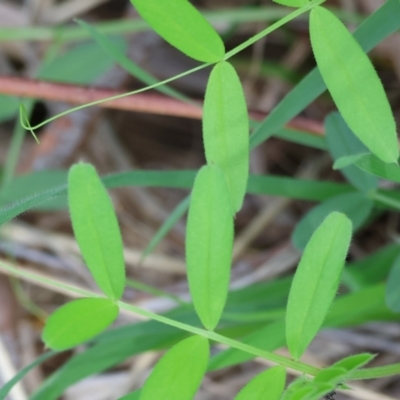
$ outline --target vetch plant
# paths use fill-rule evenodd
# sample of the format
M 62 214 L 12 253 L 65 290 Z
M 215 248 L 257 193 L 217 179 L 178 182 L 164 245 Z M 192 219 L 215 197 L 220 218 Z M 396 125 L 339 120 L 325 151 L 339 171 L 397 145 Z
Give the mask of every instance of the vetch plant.
M 187 304 L 168 315 L 157 315 L 121 301 L 126 283 L 122 240 L 116 216 L 106 188 L 131 184 L 144 178 L 131 173 L 100 178 L 93 166 L 81 162 L 69 170 L 67 183 L 27 198 L 1 210 L 1 221 L 5 222 L 25 210 L 51 198 L 67 195 L 73 230 L 84 260 L 103 296 L 69 286 L 67 289 L 83 297 L 61 307 L 50 316 L 43 331 L 43 341 L 48 348 L 58 351 L 69 349 L 93 339 L 113 323 L 121 309 L 146 317 L 153 322 L 114 332 L 110 330 L 100 335 L 86 353 L 76 356 L 60 375 L 69 379 L 49 381 L 33 395 L 32 399 L 55 399 L 75 378 L 71 378 L 74 365 L 80 365 L 82 377 L 115 364 L 129 355 L 155 348 L 170 347 L 156 365 L 141 390 L 126 394 L 122 399 L 150 400 L 154 399 L 187 400 L 193 399 L 207 370 L 213 370 L 240 363 L 257 356 L 278 364 L 253 378 L 237 394 L 235 400 L 283 400 L 333 398 L 336 389 L 348 389 L 347 383 L 357 379 L 371 379 L 400 373 L 400 364 L 377 368 L 365 368 L 374 355 L 364 353 L 345 358 L 326 368 L 321 369 L 301 361 L 301 357 L 323 326 L 344 326 L 372 318 L 365 309 L 366 300 L 376 299 L 370 313 L 388 319 L 395 317 L 384 302 L 395 312 L 400 311 L 398 291 L 399 262 L 397 257 L 386 288 L 365 275 L 363 280 L 357 268 L 347 268 L 342 276 L 352 235 L 369 218 L 374 207 L 400 209 L 397 193 L 378 190 L 378 177 L 400 182 L 399 152 L 394 119 L 382 85 L 365 51 L 400 27 L 400 2 L 390 0 L 365 24 L 374 27 L 373 35 L 362 29 L 356 40 L 338 18 L 322 6 L 323 0 L 278 0 L 280 4 L 299 8 L 228 53 L 219 35 L 197 10 L 186 0 L 132 0 L 133 6 L 152 28 L 167 41 L 188 56 L 205 63 L 191 71 L 132 93 L 154 88 L 194 71 L 213 65 L 205 95 L 203 111 L 203 136 L 206 164 L 194 175 L 189 173 L 173 175 L 176 187 L 192 188 L 190 200 L 182 204 L 189 207 L 186 242 L 187 277 L 194 308 L 189 317 Z M 234 217 L 241 207 L 246 192 L 261 190 L 286 190 L 283 180 L 257 184 L 259 178 L 249 176 L 249 150 L 269 137 L 324 90 L 325 84 L 339 110 L 326 118 L 327 149 L 352 186 L 313 184 L 322 203 L 305 216 L 294 231 L 293 240 L 297 247 L 304 251 L 293 278 L 267 284 L 261 304 L 271 301 L 282 305 L 277 309 L 254 307 L 254 312 L 235 313 L 235 306 L 247 300 L 245 294 L 233 292 L 228 298 L 234 231 Z M 240 51 L 294 18 L 310 11 L 310 39 L 318 68 L 302 81 L 255 130 L 251 138 L 246 103 L 239 77 L 229 59 Z M 116 57 L 120 57 L 93 27 L 80 23 Z M 149 347 L 136 348 L 127 354 L 133 335 L 139 343 L 141 338 L 151 336 Z M 303 197 L 316 195 L 305 182 L 292 182 Z M 285 388 L 287 368 L 300 372 L 301 376 Z M 335 300 L 341 280 L 354 291 Z M 229 348 L 210 358 L 210 348 L 215 343 L 224 344 Z M 394 14 L 398 17 L 383 30 L 380 25 L 381 17 Z M 288 347 L 292 358 L 280 356 L 272 351 L 284 345 Z M 31 127 L 22 107 L 21 122 L 31 131 L 39 126 Z M 109 359 L 103 358 L 112 345 L 116 350 Z M 4 398 L 11 386 L 7 385 L 0 392 L 0 398 Z M 18 274 L 13 267 L 4 265 L 5 270 Z M 96 357 L 100 366 L 96 365 L 90 357 Z M 125 67 L 132 68 L 124 58 Z M 375 271 L 371 265 L 365 271 Z

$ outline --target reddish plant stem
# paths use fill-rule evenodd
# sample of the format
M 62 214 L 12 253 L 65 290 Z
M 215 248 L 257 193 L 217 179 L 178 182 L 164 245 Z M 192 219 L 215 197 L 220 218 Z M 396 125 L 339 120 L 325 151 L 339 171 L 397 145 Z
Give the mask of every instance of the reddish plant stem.
M 67 84 L 8 76 L 0 76 L 0 94 L 7 95 L 53 101 L 60 101 L 76 105 L 80 105 L 123 94 L 124 92 L 116 90 Z M 202 119 L 202 113 L 201 102 L 198 107 L 185 103 L 175 99 L 155 93 L 151 93 L 145 92 L 98 104 L 99 107 L 131 111 L 196 119 Z M 303 118 L 294 118 L 287 126 L 294 129 L 303 130 L 311 134 L 323 135 L 324 131 L 323 125 L 319 122 Z M 251 117 L 257 120 L 262 120 L 267 114 L 259 112 L 250 112 Z

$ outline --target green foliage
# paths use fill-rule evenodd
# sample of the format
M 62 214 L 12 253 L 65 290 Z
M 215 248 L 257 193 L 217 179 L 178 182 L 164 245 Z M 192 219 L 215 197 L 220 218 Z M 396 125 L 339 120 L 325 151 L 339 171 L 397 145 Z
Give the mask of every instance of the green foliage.
M 394 261 L 393 265 L 388 276 L 386 290 L 386 304 L 391 310 L 395 312 L 400 313 L 400 255 Z
M 233 220 L 228 189 L 223 174 L 218 167 L 211 165 L 202 168 L 197 176 L 192 193 L 188 217 L 186 241 L 186 256 L 188 280 L 194 306 L 202 322 L 207 329 L 213 330 L 220 319 L 227 296 L 230 275 L 232 244 L 233 246 Z
M 74 232 L 84 259 L 96 282 L 104 293 L 112 299 L 119 299 L 122 295 L 125 284 L 125 270 L 123 252 L 123 246 L 118 224 L 111 201 L 94 168 L 88 164 L 81 163 L 73 166 L 70 171 L 68 179 L 68 197 L 70 214 Z
M 307 244 L 314 231 L 329 214 L 334 211 L 338 211 L 344 213 L 351 220 L 353 229 L 356 230 L 364 223 L 371 213 L 373 206 L 373 201 L 365 196 L 364 194 L 355 192 L 356 193 L 348 193 L 333 197 L 315 207 L 302 218 L 297 224 L 292 236 L 292 240 L 294 244 L 298 249 L 303 250 Z
M 209 345 L 208 340 L 197 336 L 193 336 L 178 343 L 169 350 L 156 365 L 143 387 L 139 399 L 144 400 L 164 399 L 167 400 L 192 400 L 204 376 L 209 356 Z
M 339 113 L 332 113 L 325 119 L 326 139 L 329 151 L 335 162 L 344 157 L 348 157 L 365 153 L 368 153 L 368 150 L 349 128 Z M 349 182 L 361 191 L 366 192 L 370 191 L 372 189 L 376 189 L 378 182 L 377 178 L 365 173 L 354 166 L 349 165 L 340 170 Z
M 246 102 L 240 81 L 233 67 L 227 62 L 221 62 L 216 65 L 212 71 L 209 79 L 205 96 L 203 122 L 203 134 L 206 159 L 209 164 L 217 164 L 222 170 L 226 179 L 232 203 L 233 212 L 237 212 L 241 208 L 246 189 L 249 169 L 249 129 Z
M 310 0 L 272 0 L 275 2 L 279 4 L 285 5 L 291 7 L 300 7 L 304 6 L 309 3 Z
M 112 300 L 101 298 L 86 298 L 76 300 L 65 305 L 56 310 L 47 320 L 43 331 L 42 338 L 47 347 L 56 350 L 65 350 L 76 346 L 96 336 L 109 326 L 117 318 L 119 310 L 117 305 Z
M 239 364 L 258 356 L 279 364 L 254 378 L 237 394 L 236 399 L 318 400 L 345 382 L 400 373 L 400 365 L 363 369 L 373 357 L 367 353 L 351 356 L 323 369 L 298 361 L 322 326 L 351 326 L 374 320 L 399 320 L 399 246 L 393 245 L 346 267 L 342 282 L 351 290 L 335 300 L 352 232 L 387 209 L 400 208 L 400 191 L 378 189 L 378 177 L 400 183 L 400 170 L 397 163 L 399 153 L 393 116 L 381 83 L 365 53 L 400 27 L 400 1 L 389 0 L 357 29 L 353 37 L 334 15 L 320 6 L 324 0 L 275 0 L 280 4 L 300 8 L 282 18 L 226 54 L 222 40 L 203 16 L 186 0 L 131 0 L 138 12 L 164 39 L 190 57 L 207 63 L 160 83 L 125 56 L 123 40 L 112 41 L 93 26 L 80 22 L 81 27 L 100 45 L 86 44 L 69 51 L 77 61 L 75 71 L 68 66 L 71 56 L 68 51 L 47 65 L 66 75 L 71 71 L 85 81 L 115 62 L 150 86 L 139 91 L 154 88 L 183 101 L 191 101 L 164 84 L 214 63 L 205 94 L 203 121 L 203 136 L 207 165 L 198 171 L 129 171 L 100 178 L 92 166 L 80 163 L 66 171 L 43 171 L 18 178 L 1 190 L 0 224 L 31 208 L 58 209 L 66 207 L 68 199 L 73 229 L 84 259 L 97 284 L 108 298 L 1 263 L 1 269 L 18 277 L 28 276 L 31 281 L 60 287 L 85 298 L 64 305 L 48 318 L 43 334 L 45 345 L 56 350 L 69 349 L 97 336 L 92 345 L 72 357 L 31 396 L 31 400 L 56 400 L 71 385 L 87 376 L 109 368 L 131 356 L 151 350 L 167 349 L 141 390 L 126 395 L 120 400 L 193 399 L 205 372 Z M 119 300 L 126 284 L 122 240 L 110 197 L 105 188 L 139 186 L 192 189 L 192 193 L 172 212 L 143 253 L 145 258 L 189 207 L 186 242 L 186 254 L 188 281 L 194 308 L 169 294 L 137 282 L 131 282 L 137 288 L 177 300 L 177 307 L 164 315 L 155 314 Z M 234 214 L 240 210 L 246 193 L 264 194 L 320 202 L 296 226 L 293 237 L 296 247 L 305 250 L 295 274 L 228 293 L 234 231 Z M 240 80 L 233 66 L 226 60 L 296 17 L 303 15 L 311 9 L 310 28 L 312 47 L 319 67 L 304 78 L 261 123 L 250 121 Z M 331 152 L 335 168 L 339 168 L 350 184 L 275 176 L 249 176 L 249 150 L 272 136 Z M 283 126 L 325 90 L 326 84 L 339 110 L 325 118 L 326 137 L 316 137 Z M 138 314 L 151 320 L 102 332 L 117 317 L 119 308 Z M 13 385 L 44 357 L 24 369 L 0 391 L 0 398 L 4 398 Z M 291 384 L 283 394 L 287 367 L 305 374 Z M 209 359 L 209 340 L 229 346 Z M 285 337 L 293 360 L 271 352 L 285 345 Z M 93 70 L 86 66 L 88 58 L 95 65 Z M 249 126 L 255 130 L 249 143 Z M 27 114 L 21 116 L 25 127 Z M 104 50 L 112 60 L 102 55 Z M 145 25 L 139 21 L 139 30 Z
M 235 398 L 235 400 L 245 400 L 249 399 L 256 400 L 279 400 L 284 389 L 286 374 L 285 368 L 279 366 L 270 369 L 260 374 L 251 380 L 238 394 Z
M 321 74 L 342 116 L 352 130 L 366 146 L 373 153 L 379 158 L 386 162 L 397 162 L 399 151 L 395 124 L 391 109 L 382 85 L 376 72 L 368 57 L 343 24 L 329 11 L 321 7 L 316 7 L 311 11 L 310 20 L 310 34 L 313 51 Z
M 131 0 L 134 6 L 139 13 L 157 33 L 172 45 L 190 57 L 200 61 L 211 63 L 221 61 L 225 53 L 224 45 L 220 37 L 212 27 L 196 9 L 191 4 L 188 0 L 170 0 L 167 2 L 161 2 L 157 0 Z
M 299 359 L 320 328 L 335 296 L 340 280 L 342 270 L 350 242 L 352 229 L 350 220 L 343 213 L 333 212 L 326 218 L 313 234 L 306 247 L 294 277 L 288 300 L 286 320 L 286 337 L 288 347 L 294 359 Z

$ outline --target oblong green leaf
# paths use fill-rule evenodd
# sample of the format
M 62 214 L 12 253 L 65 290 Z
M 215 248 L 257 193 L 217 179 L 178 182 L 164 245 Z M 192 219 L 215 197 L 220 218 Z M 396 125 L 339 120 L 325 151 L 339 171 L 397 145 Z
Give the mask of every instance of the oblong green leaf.
M 118 315 L 119 310 L 117 305 L 113 301 L 103 298 L 86 298 L 73 301 L 57 309 L 47 320 L 42 334 L 42 338 L 48 348 L 55 350 L 65 350 L 76 346 L 96 336 L 104 330 L 115 320 Z
M 276 3 L 291 7 L 301 7 L 307 5 L 309 2 L 309 0 L 272 0 Z
M 369 353 L 362 353 L 360 354 L 352 355 L 338 361 L 329 368 L 344 368 L 347 373 L 362 367 L 371 361 L 375 356 Z
M 231 259 L 233 240 L 233 218 L 231 210 L 229 192 L 223 175 L 218 167 L 212 165 L 203 167 L 199 172 L 196 178 L 191 198 L 187 224 L 186 247 L 186 254 L 187 270 L 189 286 L 195 309 L 205 327 L 210 330 L 214 329 L 220 319 L 227 297 L 230 275 Z
M 235 400 L 266 400 L 264 399 L 273 400 L 280 400 L 285 385 L 286 371 L 285 367 L 277 366 L 261 373 L 254 378 L 239 392 L 235 398 Z
M 209 23 L 188 0 L 170 0 L 166 1 L 152 0 L 130 0 L 143 19 L 147 21 L 154 30 L 168 42 L 190 57 L 200 61 L 213 63 L 222 60 L 225 54 L 225 50 L 224 45 L 220 37 L 214 29 Z
M 218 165 L 224 173 L 230 193 L 234 212 L 238 211 L 241 207 L 246 190 L 249 170 L 249 129 L 247 107 L 241 83 L 233 67 L 227 62 L 223 62 L 216 65 L 212 71 L 207 85 L 203 113 L 203 134 L 206 158 L 208 163 Z
M 199 387 L 206 370 L 209 356 L 209 344 L 207 339 L 197 336 L 192 336 L 180 342 L 171 348 L 161 359 L 157 364 L 141 390 L 139 400 L 153 400 L 157 399 L 170 400 L 192 400 Z
M 400 311 L 400 255 L 395 260 L 387 278 L 386 293 L 385 297 L 387 306 L 393 311 L 399 313 Z
M 313 234 L 306 247 L 298 267 L 294 276 L 288 300 L 286 319 L 286 337 L 289 350 L 294 359 L 299 359 L 322 325 L 326 315 L 336 294 L 351 238 L 352 225 L 350 220 L 343 213 L 333 212 L 326 218 Z
M 301 250 L 305 248 L 312 234 L 325 218 L 329 214 L 334 211 L 338 211 L 344 213 L 351 220 L 354 231 L 355 230 L 362 226 L 371 213 L 374 202 L 363 194 L 358 192 L 353 193 L 347 193 L 333 197 L 318 205 L 308 212 L 300 221 L 296 226 L 292 236 L 292 240 L 296 248 Z
M 352 131 L 367 147 L 373 153 L 385 162 L 397 162 L 399 155 L 395 121 L 389 103 L 382 85 L 376 72 L 368 57 L 341 21 L 329 11 L 321 7 L 316 7 L 311 11 L 310 20 L 310 33 L 313 52 L 322 76 L 331 95 L 344 119 Z
M 119 299 L 122 295 L 125 284 L 125 271 L 122 240 L 117 219 L 109 196 L 93 166 L 82 163 L 73 166 L 70 170 L 68 178 L 68 198 L 71 220 L 75 236 L 84 259 L 94 279 L 103 292 L 112 299 Z

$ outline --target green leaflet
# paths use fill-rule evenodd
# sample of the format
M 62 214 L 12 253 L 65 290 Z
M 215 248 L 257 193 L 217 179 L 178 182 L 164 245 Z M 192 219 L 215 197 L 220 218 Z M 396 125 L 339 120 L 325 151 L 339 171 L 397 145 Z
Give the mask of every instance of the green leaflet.
M 207 339 L 197 336 L 192 336 L 180 342 L 171 348 L 161 359 L 155 367 L 144 385 L 139 398 L 141 400 L 153 400 L 157 399 L 170 400 L 192 400 L 199 387 L 206 370 L 209 356 L 209 344 Z
M 284 388 L 286 375 L 286 371 L 284 367 L 277 366 L 261 373 L 251 380 L 237 395 L 234 400 L 266 400 L 264 399 L 273 400 L 280 400 Z
M 125 284 L 125 271 L 122 241 L 117 219 L 109 195 L 92 165 L 80 163 L 71 167 L 68 178 L 68 200 L 73 230 L 84 259 L 93 277 L 103 292 L 109 297 L 115 300 L 121 298 Z
M 354 370 L 362 367 L 371 361 L 374 357 L 375 356 L 368 353 L 362 353 L 356 355 L 350 356 L 338 361 L 329 368 L 343 368 L 346 372 L 350 372 Z
M 373 155 L 364 155 L 356 160 L 355 165 L 362 170 L 379 177 L 385 179 L 395 182 L 400 182 L 400 168 L 397 164 L 393 163 L 388 164 L 383 162 L 378 158 Z
M 358 229 L 365 221 L 369 216 L 373 207 L 373 201 L 365 196 L 364 194 L 357 192 L 352 193 L 347 193 L 333 197 L 320 204 L 315 207 L 304 216 L 296 226 L 292 236 L 292 240 L 296 248 L 302 250 L 306 247 L 307 243 L 315 230 L 325 218 L 329 214 L 333 211 L 338 211 L 346 214 L 348 218 L 350 218 L 354 230 Z
M 188 0 L 170 0 L 166 1 L 152 0 L 130 0 L 143 19 L 146 20 L 153 29 L 168 42 L 187 55 L 197 60 L 209 63 L 214 63 L 222 60 L 225 54 L 225 50 L 224 45 L 220 37 L 211 25 L 207 21 L 191 4 Z
M 368 150 L 353 133 L 349 128 L 339 113 L 331 113 L 325 120 L 326 141 L 331 155 L 335 162 L 335 169 L 336 167 L 336 162 L 347 156 L 352 156 L 368 152 Z M 378 182 L 377 178 L 374 177 L 361 171 L 357 167 L 349 165 L 345 167 L 341 171 L 348 181 L 352 183 L 356 187 L 363 192 L 367 192 L 372 189 L 376 189 Z
M 186 250 L 187 271 L 189 286 L 195 309 L 204 326 L 211 331 L 215 328 L 220 318 L 226 301 L 229 285 L 232 247 L 233 243 L 233 220 L 228 189 L 223 175 L 218 167 L 212 165 L 203 167 L 199 172 L 196 178 L 192 194 L 187 223 Z
M 297 115 L 314 100 L 325 91 L 326 87 L 319 71 L 316 67 L 289 93 L 285 97 L 259 125 L 251 137 L 250 142 L 250 147 L 254 148 L 277 132 L 288 122 Z M 400 2 L 397 0 L 388 0 L 373 14 L 362 23 L 354 33 L 354 37 L 365 51 L 369 51 L 373 48 L 381 41 L 396 31 L 400 28 Z
M 400 311 L 400 255 L 395 260 L 388 276 L 386 287 L 386 295 L 385 297 L 387 306 L 393 311 L 399 313 Z
M 301 7 L 306 5 L 311 1 L 309 0 L 272 0 L 276 3 L 291 7 Z
M 203 115 L 203 134 L 206 158 L 208 164 L 217 164 L 222 170 L 226 179 L 232 201 L 233 211 L 238 211 L 241 207 L 246 190 L 249 170 L 249 126 L 246 102 L 240 80 L 231 64 L 227 62 L 221 62 L 216 65 L 212 71 L 207 85 Z
M 360 46 L 340 20 L 327 10 L 321 7 L 316 7 L 311 11 L 310 20 L 310 34 L 313 51 L 321 74 L 340 112 L 350 128 L 368 148 L 374 154 L 385 162 L 397 162 L 399 155 L 396 128 L 393 115 L 383 87 L 375 70 L 369 59 Z
M 135 391 L 130 393 L 124 396 L 117 400 L 139 400 L 141 392 L 138 390 Z
M 115 320 L 118 315 L 119 310 L 117 305 L 113 301 L 103 298 L 85 298 L 70 302 L 56 310 L 47 320 L 42 334 L 42 338 L 48 348 L 55 350 L 65 350 L 76 346 L 96 336 L 104 330 Z
M 350 220 L 343 213 L 333 212 L 326 218 L 313 234 L 306 247 L 293 279 L 288 301 L 286 319 L 286 334 L 287 344 L 293 359 L 299 359 L 320 328 L 335 296 L 340 280 L 341 274 L 351 238 L 352 225 Z

